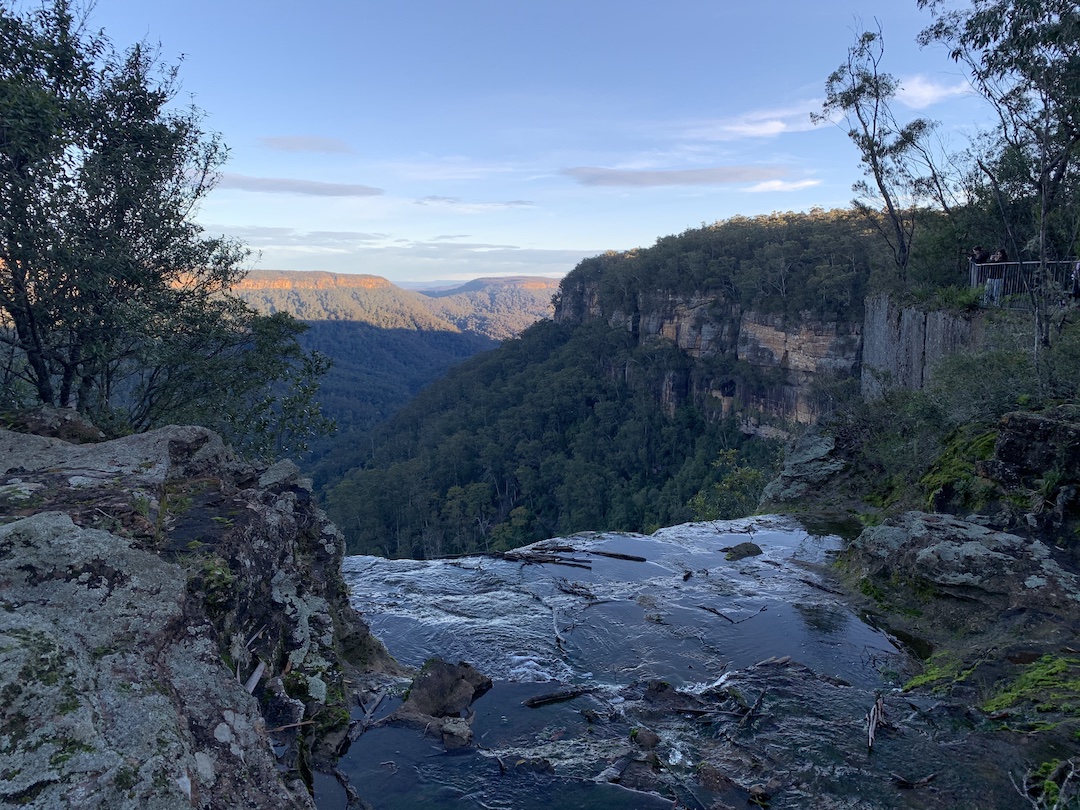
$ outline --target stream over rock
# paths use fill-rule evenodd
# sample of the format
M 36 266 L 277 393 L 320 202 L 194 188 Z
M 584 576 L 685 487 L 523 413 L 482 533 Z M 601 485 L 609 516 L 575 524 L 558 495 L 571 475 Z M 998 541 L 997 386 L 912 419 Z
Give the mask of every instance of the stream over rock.
M 343 569 L 354 603 L 399 661 L 417 667 L 433 656 L 471 664 L 495 683 L 462 714 L 472 727 L 472 745 L 452 749 L 420 731 L 377 720 L 398 709 L 402 700 L 370 697 L 363 732 L 340 763 L 342 772 L 375 809 L 408 807 L 547 808 L 746 807 L 748 802 L 774 808 L 1011 807 L 1018 798 L 1008 780 L 1009 768 L 1024 770 L 1016 752 L 994 750 L 991 742 L 973 733 L 982 721 L 974 712 L 933 698 L 903 695 L 897 688 L 910 672 L 910 657 L 891 638 L 855 615 L 838 592 L 828 565 L 842 544 L 837 536 L 813 536 L 790 518 L 767 516 L 736 521 L 689 524 L 661 530 L 650 536 L 594 532 L 545 541 L 503 555 L 434 561 L 348 557 Z M 880 695 L 882 712 L 872 750 L 868 745 L 868 713 Z M 724 552 L 746 541 L 762 552 L 734 561 Z M 315 796 L 321 810 L 343 806 L 329 790 Z

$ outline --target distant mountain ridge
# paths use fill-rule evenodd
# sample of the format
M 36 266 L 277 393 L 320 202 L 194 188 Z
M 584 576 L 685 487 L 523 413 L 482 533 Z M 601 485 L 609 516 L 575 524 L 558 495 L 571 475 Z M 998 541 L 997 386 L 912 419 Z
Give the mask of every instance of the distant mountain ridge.
M 407 329 L 425 331 L 471 332 L 495 340 L 502 340 L 519 334 L 531 324 L 553 314 L 552 296 L 558 289 L 559 279 L 535 277 L 480 278 L 451 289 L 429 292 L 402 289 L 383 277 L 366 274 L 343 274 L 315 271 L 254 270 L 233 288 L 234 293 L 257 309 L 269 313 L 284 311 L 304 321 L 353 321 L 387 329 Z

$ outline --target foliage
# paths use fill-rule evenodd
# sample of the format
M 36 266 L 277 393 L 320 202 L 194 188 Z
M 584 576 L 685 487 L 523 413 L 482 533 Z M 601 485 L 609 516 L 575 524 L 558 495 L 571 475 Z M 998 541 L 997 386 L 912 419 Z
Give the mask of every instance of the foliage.
M 890 103 L 900 86 L 897 80 L 881 70 L 883 42 L 880 30 L 860 33 L 849 50 L 846 61 L 831 74 L 826 83 L 826 96 L 821 113 L 810 116 L 816 122 L 827 121 L 840 115 L 845 118 L 849 137 L 858 148 L 866 175 L 872 183 L 861 181 L 852 188 L 858 195 L 854 203 L 856 209 L 870 215 L 892 252 L 900 281 L 906 281 L 919 203 L 934 186 L 918 174 L 918 158 L 926 158 L 928 151 L 923 145 L 934 124 L 921 118 L 902 125 L 894 117 Z
M 976 475 L 976 462 L 986 460 L 992 457 L 997 431 L 980 432 L 978 428 L 973 429 L 977 434 L 972 437 L 973 426 L 966 425 L 957 430 L 955 434 L 946 438 L 946 444 L 942 452 L 931 465 L 929 471 L 919 480 L 927 494 L 927 508 L 934 512 L 938 503 L 955 497 L 962 506 L 974 511 L 980 511 L 992 495 L 992 486 Z
M 793 320 L 809 317 L 825 320 L 856 320 L 861 317 L 863 300 L 875 282 L 885 277 L 892 260 L 864 216 L 854 211 L 816 209 L 808 213 L 780 213 L 751 217 L 736 217 L 658 239 L 653 247 L 621 253 L 612 252 L 583 261 L 562 281 L 557 306 L 558 317 L 574 321 L 584 320 L 589 308 L 587 297 L 595 289 L 601 317 L 608 319 L 620 312 L 627 320 L 669 295 L 701 296 L 713 299 L 714 320 L 727 306 L 781 316 Z
M 0 391 L 0 407 L 14 407 L 35 402 L 77 408 L 113 431 L 137 430 L 194 416 L 242 443 L 250 435 L 249 424 L 267 423 L 276 408 L 302 419 L 302 431 L 321 427 L 310 406 L 311 386 L 321 367 L 319 359 L 302 356 L 295 338 L 302 327 L 282 316 L 266 320 L 226 292 L 241 275 L 245 250 L 227 239 L 207 236 L 191 218 L 227 154 L 218 137 L 204 133 L 199 110 L 174 107 L 178 69 L 162 65 L 143 43 L 117 53 L 103 34 L 88 34 L 77 9 L 65 0 L 20 15 L 10 0 L 0 2 L 0 200 L 0 342 L 5 348 Z M 265 394 L 277 385 L 286 387 L 285 399 Z M 255 419 L 240 420 L 240 408 Z M 272 442 L 257 438 L 256 449 Z
M 1051 320 L 1057 294 L 1046 272 L 1046 262 L 1075 256 L 1080 226 L 1080 198 L 1077 187 L 1077 148 L 1080 143 L 1080 12 L 1072 0 L 973 0 L 968 8 L 948 8 L 939 0 L 919 0 L 920 7 L 931 9 L 935 22 L 919 35 L 921 44 L 940 42 L 948 46 L 952 58 L 967 68 L 974 86 L 992 108 L 998 123 L 971 157 L 988 185 L 989 197 L 1000 210 L 1014 259 L 1026 254 L 1039 261 L 1039 273 L 1031 293 L 1038 339 L 1044 347 L 1051 342 Z
M 1043 710 L 1063 711 L 1071 713 L 1080 713 L 1080 658 L 1044 655 L 1039 660 L 1027 665 L 1021 673 L 981 705 L 984 711 L 997 712 L 1014 706 L 1022 702 L 1034 704 Z
M 775 473 L 775 467 L 764 468 L 741 462 L 737 450 L 731 449 L 722 452 L 713 465 L 722 477 L 710 486 L 699 491 L 689 502 L 695 520 L 727 520 L 746 516 L 754 512 L 771 473 Z

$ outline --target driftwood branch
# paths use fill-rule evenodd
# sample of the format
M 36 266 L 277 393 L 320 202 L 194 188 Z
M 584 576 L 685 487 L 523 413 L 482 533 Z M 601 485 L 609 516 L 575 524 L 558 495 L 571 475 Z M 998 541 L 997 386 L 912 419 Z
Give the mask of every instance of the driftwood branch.
M 882 720 L 884 712 L 884 702 L 883 697 L 878 696 L 875 702 L 869 711 L 866 717 L 868 724 L 868 749 L 872 749 L 874 744 L 876 731 L 877 727 Z
M 275 733 L 294 728 L 296 728 L 307 725 L 312 725 L 316 722 L 313 720 L 308 720 L 284 725 L 270 729 L 268 729 L 267 733 Z

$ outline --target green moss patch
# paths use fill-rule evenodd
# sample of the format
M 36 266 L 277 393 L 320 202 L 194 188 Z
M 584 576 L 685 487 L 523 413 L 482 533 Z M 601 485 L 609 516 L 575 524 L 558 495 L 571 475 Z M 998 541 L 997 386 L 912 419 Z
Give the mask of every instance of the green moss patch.
M 1080 714 L 1080 657 L 1044 655 L 1038 660 L 1026 666 L 1021 673 L 982 705 L 983 710 L 992 713 L 1003 711 L 1025 704 L 1034 706 L 1038 711 L 1068 714 Z
M 948 690 L 954 684 L 964 682 L 971 674 L 978 665 L 966 666 L 963 661 L 947 652 L 943 652 L 931 656 L 926 662 L 922 673 L 910 679 L 903 687 L 903 692 L 926 687 L 931 687 L 932 691 L 940 693 Z
M 943 501 L 955 500 L 968 509 L 978 511 L 996 496 L 996 488 L 990 482 L 978 477 L 976 473 L 976 462 L 992 458 L 998 431 L 981 432 L 974 435 L 963 429 L 948 437 L 945 448 L 934 462 L 930 469 L 920 480 L 920 485 L 925 489 L 927 508 L 932 511 Z

